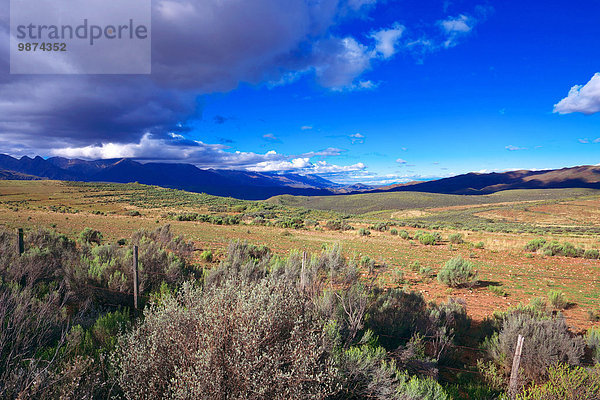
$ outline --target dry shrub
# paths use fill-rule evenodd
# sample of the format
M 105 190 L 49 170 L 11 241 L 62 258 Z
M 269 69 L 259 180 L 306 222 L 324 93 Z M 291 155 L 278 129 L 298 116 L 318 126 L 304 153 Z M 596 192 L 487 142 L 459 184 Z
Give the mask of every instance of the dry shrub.
M 570 333 L 563 317 L 544 318 L 540 319 L 526 313 L 513 313 L 508 315 L 504 321 L 502 329 L 499 334 L 494 335 L 488 343 L 489 354 L 499 364 L 503 366 L 506 373 L 510 371 L 517 340 L 519 334 L 525 336 L 520 366 L 523 372 L 522 377 L 525 382 L 542 380 L 547 377 L 549 367 L 559 362 L 571 365 L 579 365 L 581 359 L 584 354 L 584 347 L 583 338 L 575 337 Z
M 301 293 L 288 290 L 289 286 L 266 280 L 241 287 L 230 280 L 203 291 L 186 283 L 178 296 L 165 299 L 160 306 L 155 306 L 146 311 L 144 323 L 122 339 L 118 357 L 120 365 L 120 384 L 128 398 L 248 398 L 321 398 L 335 391 L 333 365 L 327 354 L 329 348 L 322 324 L 306 311 L 306 303 Z

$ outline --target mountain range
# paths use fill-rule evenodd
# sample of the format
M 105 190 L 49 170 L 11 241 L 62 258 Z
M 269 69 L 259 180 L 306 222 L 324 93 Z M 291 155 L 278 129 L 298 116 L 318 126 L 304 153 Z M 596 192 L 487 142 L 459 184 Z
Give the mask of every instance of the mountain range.
M 319 195 L 338 194 L 373 189 L 364 185 L 341 185 L 315 175 L 304 175 L 289 173 L 259 172 L 211 169 L 202 169 L 190 164 L 148 162 L 144 163 L 125 158 L 121 159 L 109 159 L 90 161 L 57 157 L 45 159 L 39 156 L 32 158 L 25 156 L 19 159 L 0 154 L 0 180 L 13 179 L 46 179 L 76 181 L 125 183 L 132 182 L 205 193 L 221 196 L 228 196 L 251 200 L 265 199 L 279 194 L 306 195 Z
M 315 175 L 305 175 L 289 173 L 239 171 L 235 170 L 202 169 L 190 164 L 148 162 L 142 163 L 128 158 L 98 160 L 92 161 L 54 157 L 46 159 L 38 156 L 34 158 L 25 156 L 19 159 L 0 154 L 0 180 L 15 179 L 25 180 L 40 179 L 99 182 L 115 182 L 120 183 L 137 182 L 146 184 L 251 200 L 259 200 L 282 194 L 301 195 L 318 195 L 351 194 L 370 192 L 416 191 L 423 192 L 451 194 L 488 194 L 503 190 L 516 189 L 562 188 L 600 188 L 600 166 L 582 166 L 550 170 L 532 171 L 526 170 L 492 173 L 469 173 L 436 180 L 376 187 L 359 184 L 351 185 L 341 185 Z

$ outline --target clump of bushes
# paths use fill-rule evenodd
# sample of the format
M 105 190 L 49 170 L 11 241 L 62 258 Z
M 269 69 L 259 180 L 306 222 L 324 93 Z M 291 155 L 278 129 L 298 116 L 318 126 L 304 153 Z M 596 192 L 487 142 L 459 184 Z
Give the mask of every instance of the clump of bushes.
M 398 230 L 394 228 L 390 230 L 390 234 L 394 236 L 397 236 L 398 234 Z
M 265 398 L 419 398 L 448 400 L 446 392 L 434 379 L 409 376 L 401 366 L 405 357 L 392 362 L 389 352 L 405 341 L 403 333 L 423 332 L 441 339 L 436 341 L 445 345 L 432 347 L 443 354 L 465 312 L 459 305 L 429 307 L 421 295 L 369 288 L 357 281 L 359 275 L 343 273 L 351 267 L 342 256 L 339 246 L 327 247 L 321 254 L 306 258 L 297 251 L 284 258 L 263 251 L 256 259 L 250 254 L 254 251 L 244 242 L 232 242 L 227 259 L 209 273 L 202 289 L 188 282 L 175 294 L 170 293 L 146 310 L 144 320 L 130 332 L 122 335 L 115 356 L 118 382 L 126 397 L 165 398 L 198 398 L 206 395 L 239 398 L 255 393 Z M 391 347 L 379 346 L 378 332 L 392 332 L 383 341 Z M 325 290 L 327 280 L 332 280 L 336 289 Z M 417 356 L 426 357 L 424 351 Z
M 385 232 L 388 228 L 390 224 L 389 222 L 379 222 L 370 226 L 369 225 L 369 229 L 381 232 Z
M 542 248 L 546 243 L 546 240 L 542 238 L 535 238 L 537 239 L 533 239 L 526 244 L 524 249 L 531 252 L 535 252 Z
M 574 246 L 572 243 L 566 242 L 561 242 L 554 240 L 549 242 L 542 238 L 532 240 L 526 244 L 525 249 L 527 251 L 541 253 L 546 256 L 561 256 L 577 258 L 578 257 L 582 257 L 592 259 L 596 259 L 600 256 L 598 250 L 592 249 L 584 250 L 583 248 Z
M 402 239 L 407 240 L 410 238 L 409 233 L 405 230 L 401 230 L 400 232 L 399 230 L 399 235 Z
M 367 236 L 371 235 L 371 232 L 369 230 L 364 228 L 360 228 L 358 232 L 359 236 Z
M 448 241 L 449 239 L 450 243 L 456 244 L 460 244 L 464 242 L 462 234 L 459 233 L 449 234 Z
M 557 309 L 563 309 L 567 308 L 568 304 L 569 304 L 563 292 L 553 290 L 548 293 L 548 298 L 552 306 Z
M 353 229 L 346 221 L 342 220 L 328 220 L 325 225 L 325 228 L 329 230 L 344 231 Z
M 437 276 L 438 281 L 451 287 L 473 286 L 477 281 L 477 272 L 473 263 L 464 259 L 459 256 L 447 261 L 439 272 Z

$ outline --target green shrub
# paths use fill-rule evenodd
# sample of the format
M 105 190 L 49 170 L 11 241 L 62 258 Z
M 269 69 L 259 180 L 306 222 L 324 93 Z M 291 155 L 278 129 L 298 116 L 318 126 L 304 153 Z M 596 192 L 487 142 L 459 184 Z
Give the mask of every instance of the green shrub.
M 432 268 L 427 266 L 426 266 L 419 268 L 419 274 L 424 277 L 429 278 L 430 278 L 435 275 L 435 274 Z
M 95 243 L 99 245 L 100 245 L 103 237 L 102 233 L 100 231 L 90 228 L 86 227 L 79 235 L 81 242 L 89 244 Z
M 363 345 L 345 350 L 340 357 L 339 367 L 343 379 L 340 392 L 332 398 L 347 399 L 380 399 L 449 400 L 450 398 L 446 393 L 441 385 L 431 378 L 419 378 L 415 376 L 410 376 L 398 369 L 393 361 L 388 361 L 385 350 L 380 347 Z
M 115 347 L 117 343 L 117 338 L 120 333 L 124 332 L 129 325 L 129 313 L 124 310 L 117 310 L 119 311 L 109 312 L 99 317 L 94 324 L 91 329 L 92 334 L 95 340 L 102 349 L 106 351 L 112 351 Z
M 368 229 L 362 228 L 360 228 L 358 232 L 359 236 L 369 236 L 371 233 Z
M 409 233 L 405 230 L 401 230 L 400 232 L 399 230 L 399 235 L 401 238 L 406 240 L 410 238 Z
M 365 322 L 365 328 L 373 331 L 375 335 L 379 337 L 380 342 L 387 350 L 394 350 L 398 348 L 398 345 L 405 342 L 405 338 L 410 338 L 414 333 L 418 331 L 418 327 L 426 318 L 427 303 L 421 294 L 414 292 L 407 292 L 400 289 L 389 289 L 385 290 L 377 288 L 373 292 L 373 300 L 370 304 L 367 313 L 368 317 Z
M 394 228 L 390 230 L 390 234 L 396 236 L 398 235 L 398 230 Z
M 325 224 L 325 228 L 329 230 L 338 230 L 342 231 L 354 229 L 348 224 L 342 220 L 330 220 Z
M 464 242 L 462 234 L 458 233 L 453 233 L 455 234 L 450 234 L 448 238 L 449 241 L 454 244 L 460 244 Z
M 530 241 L 524 246 L 526 250 L 531 252 L 535 252 L 542 248 L 546 243 L 546 240 L 542 238 L 538 238 Z
M 383 232 L 387 230 L 389 225 L 389 223 L 385 222 L 380 222 L 370 226 L 369 229 L 375 230 L 376 231 Z
M 515 400 L 568 400 L 589 399 L 591 400 L 600 399 L 600 366 L 588 369 L 578 367 L 570 368 L 565 364 L 558 364 L 550 367 L 548 371 L 548 381 L 544 383 L 533 385 L 517 395 Z
M 472 286 L 477 282 L 477 273 L 474 264 L 469 261 L 465 260 L 461 257 L 456 257 L 448 261 L 447 261 L 437 275 L 438 281 L 451 287 Z
M 418 239 L 421 244 L 428 245 L 435 245 L 437 242 L 438 241 L 435 235 L 428 233 L 424 233 L 426 234 L 419 235 Z
M 600 310 L 598 309 L 594 309 L 592 310 L 588 310 L 587 312 L 589 321 L 594 322 L 599 322 L 600 320 Z
M 568 302 L 563 292 L 553 290 L 548 293 L 548 298 L 552 306 L 557 309 L 564 309 L 568 306 Z
M 360 264 L 363 268 L 367 268 L 370 272 L 373 271 L 373 270 L 375 266 L 375 260 L 374 260 L 368 256 L 364 255 L 366 256 L 362 256 L 360 260 Z
M 402 285 L 405 281 L 405 275 L 403 271 L 399 269 L 396 269 L 394 272 L 394 280 L 397 286 Z
M 421 265 L 419 261 L 412 261 L 409 265 L 409 267 L 412 271 L 417 272 L 419 272 L 421 268 Z
M 584 251 L 583 257 L 587 259 L 596 259 L 600 258 L 600 254 L 599 250 L 595 249 L 589 249 Z
M 509 294 L 500 286 L 489 286 L 488 289 L 489 291 L 498 296 L 503 297 L 505 297 Z
M 584 255 L 584 249 L 575 247 L 572 243 L 567 242 L 561 243 L 557 241 L 552 241 L 545 244 L 541 249 L 542 253 L 547 256 L 556 256 L 575 257 L 579 257 Z
M 474 248 L 479 249 L 484 249 L 485 246 L 483 241 L 480 241 L 474 244 Z
M 588 347 L 592 350 L 592 354 L 594 358 L 595 363 L 600 363 L 600 327 L 595 327 L 597 328 L 592 328 L 588 330 L 585 336 L 586 343 Z
M 201 260 L 205 261 L 206 262 L 212 262 L 213 260 L 213 252 L 210 250 L 204 250 L 201 254 L 200 256 Z

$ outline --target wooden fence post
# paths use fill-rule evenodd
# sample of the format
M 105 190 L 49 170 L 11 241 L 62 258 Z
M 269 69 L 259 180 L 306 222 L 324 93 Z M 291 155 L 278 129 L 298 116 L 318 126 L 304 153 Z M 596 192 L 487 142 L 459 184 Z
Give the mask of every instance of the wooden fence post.
M 17 231 L 17 250 L 20 256 L 21 255 L 24 253 L 24 235 L 23 230 L 22 228 L 18 228 Z
M 133 249 L 133 279 L 134 301 L 134 308 L 137 312 L 138 308 L 138 246 L 134 244 Z
M 306 283 L 305 281 L 306 265 L 305 266 L 306 262 L 307 255 L 306 251 L 304 251 L 302 257 L 302 263 L 300 277 L 300 285 L 303 291 L 304 291 Z
M 518 374 L 519 370 L 523 344 L 524 340 L 523 336 L 519 334 L 518 337 L 514 355 L 513 360 L 510 379 L 509 388 L 509 394 L 512 399 L 515 399 L 518 389 L 518 382 L 519 384 Z

